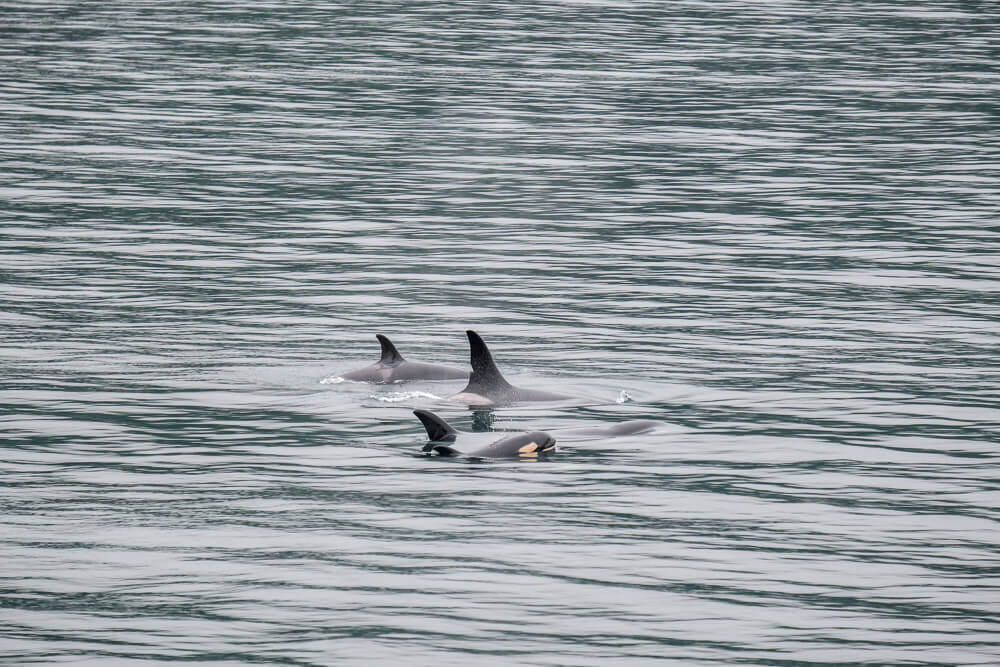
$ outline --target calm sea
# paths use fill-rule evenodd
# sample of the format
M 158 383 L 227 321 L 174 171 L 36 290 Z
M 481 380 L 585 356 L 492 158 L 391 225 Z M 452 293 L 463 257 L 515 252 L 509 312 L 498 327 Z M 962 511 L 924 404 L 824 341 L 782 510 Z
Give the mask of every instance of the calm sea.
M 11 664 L 525 665 L 996 665 L 1000 650 L 1000 5 L 976 1 L 396 2 L 11 1 L 0 8 L 0 663 Z M 375 361 L 383 332 L 411 359 L 467 366 L 467 328 L 479 331 L 514 384 L 577 395 L 569 404 L 529 404 L 476 413 L 446 400 L 463 382 L 375 386 L 335 381 L 337 374 Z M 433 409 L 463 430 L 565 429 L 647 418 L 663 422 L 655 433 L 600 440 L 561 439 L 558 454 L 536 462 L 427 458 L 414 408 Z

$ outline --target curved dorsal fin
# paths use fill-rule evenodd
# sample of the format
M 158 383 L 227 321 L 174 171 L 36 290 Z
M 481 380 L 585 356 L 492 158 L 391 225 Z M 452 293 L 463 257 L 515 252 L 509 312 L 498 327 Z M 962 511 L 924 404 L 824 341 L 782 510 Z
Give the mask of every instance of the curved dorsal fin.
M 470 361 L 472 368 L 470 379 L 465 391 L 478 393 L 491 390 L 512 388 L 498 369 L 488 348 L 480 336 L 472 330 L 467 330 L 470 346 Z
M 426 429 L 428 437 L 431 441 L 446 441 L 450 442 L 454 441 L 457 435 L 457 431 L 453 428 L 444 420 L 435 414 L 425 410 L 414 410 L 414 414 L 418 417 Z
M 381 363 L 397 363 L 405 360 L 390 340 L 385 336 L 381 334 L 375 334 L 381 345 Z

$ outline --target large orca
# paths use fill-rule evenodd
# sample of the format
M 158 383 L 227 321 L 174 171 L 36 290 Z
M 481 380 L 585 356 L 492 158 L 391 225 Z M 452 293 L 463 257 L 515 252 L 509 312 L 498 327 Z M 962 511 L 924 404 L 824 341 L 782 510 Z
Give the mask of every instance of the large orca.
M 467 386 L 459 393 L 451 397 L 452 400 L 474 406 L 493 406 L 525 401 L 554 401 L 572 398 L 566 395 L 545 391 L 519 388 L 510 384 L 499 371 L 488 348 L 482 339 L 475 331 L 467 330 L 470 346 L 470 359 L 472 370 Z
M 663 422 L 651 420 L 630 420 L 607 426 L 573 428 L 567 429 L 558 429 L 554 432 L 561 437 L 577 439 L 596 439 L 610 437 L 616 437 L 648 433 L 664 426 Z
M 339 375 L 344 379 L 348 380 L 383 384 L 427 380 L 455 380 L 469 378 L 469 372 L 462 369 L 434 364 L 407 361 L 398 351 L 392 342 L 383 334 L 376 335 L 381 345 L 381 358 L 375 364 Z
M 520 432 L 499 432 L 477 433 L 458 432 L 444 420 L 435 414 L 425 410 L 414 410 L 414 414 L 418 417 L 424 426 L 430 441 L 423 447 L 423 451 L 429 453 L 433 452 L 443 456 L 465 456 L 477 458 L 536 458 L 541 454 L 546 454 L 555 450 L 556 441 L 550 434 L 542 431 Z

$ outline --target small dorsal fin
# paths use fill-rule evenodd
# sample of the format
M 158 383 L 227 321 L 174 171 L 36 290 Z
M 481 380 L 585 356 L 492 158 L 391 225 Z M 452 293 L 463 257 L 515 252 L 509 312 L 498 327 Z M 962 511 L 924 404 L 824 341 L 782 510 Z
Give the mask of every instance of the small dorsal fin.
M 444 420 L 435 414 L 425 410 L 414 410 L 414 414 L 418 417 L 426 429 L 428 437 L 431 441 L 441 441 L 452 442 L 456 439 L 457 431 L 453 428 Z
M 381 334 L 375 334 L 381 345 L 381 363 L 397 363 L 405 360 L 390 340 L 385 336 Z
M 468 385 L 464 391 L 469 392 L 477 392 L 500 389 L 512 388 L 498 369 L 488 348 L 480 336 L 472 330 L 467 330 L 470 346 L 470 360 L 472 371 Z

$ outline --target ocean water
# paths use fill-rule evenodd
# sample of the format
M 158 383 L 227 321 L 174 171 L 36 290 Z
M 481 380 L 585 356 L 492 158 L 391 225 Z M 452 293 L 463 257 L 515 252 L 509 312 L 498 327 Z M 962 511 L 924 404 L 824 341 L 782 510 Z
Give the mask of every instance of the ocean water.
M 14 2 L 0 7 L 0 661 L 5 664 L 544 665 L 993 665 L 1000 662 L 1000 80 L 1000 7 L 990 2 L 368 2 Z M 474 411 L 448 400 L 462 381 L 379 386 L 337 381 L 339 374 L 375 361 L 382 332 L 411 360 L 468 365 L 467 328 L 481 333 L 512 383 L 574 395 L 574 400 Z M 560 437 L 556 454 L 536 461 L 425 457 L 416 408 L 433 410 L 463 430 L 564 430 L 645 418 L 662 423 L 654 432 L 614 438 Z

